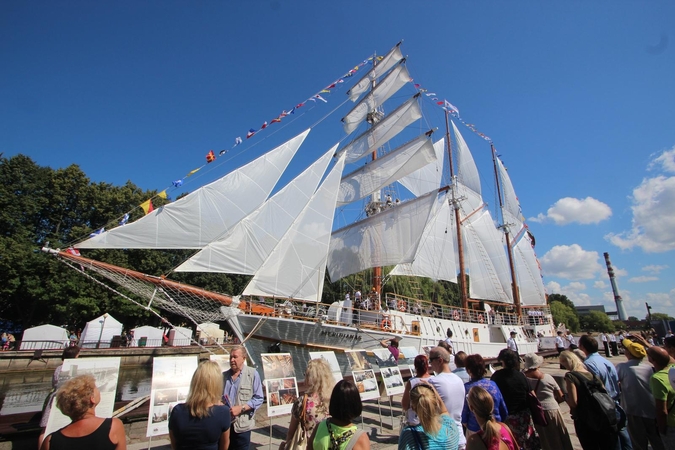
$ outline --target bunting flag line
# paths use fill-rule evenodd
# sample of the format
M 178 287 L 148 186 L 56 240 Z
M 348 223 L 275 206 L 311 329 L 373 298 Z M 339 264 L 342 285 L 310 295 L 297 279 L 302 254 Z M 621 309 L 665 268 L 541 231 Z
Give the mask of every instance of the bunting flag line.
M 122 226 L 124 225 L 128 222 L 129 218 L 129 214 L 127 213 L 126 212 L 120 221 L 119 220 L 119 225 Z
M 94 237 L 104 232 L 105 230 L 105 228 L 103 227 L 93 232 L 88 236 L 90 237 Z
M 168 198 L 167 195 L 166 189 L 157 194 L 157 196 L 161 198 L 166 199 Z
M 478 130 L 474 124 L 468 123 L 461 117 L 458 108 L 445 99 L 441 100 L 435 97 L 437 94 L 426 89 L 419 83 L 413 83 L 414 87 L 421 93 L 423 93 L 444 110 L 451 114 L 454 117 L 461 123 L 468 128 L 475 134 L 487 141 L 491 143 L 493 142 L 491 138 Z
M 213 150 L 211 150 L 207 153 L 206 158 L 207 164 L 213 162 L 216 158 L 215 154 Z
M 236 139 L 235 137 L 235 142 L 234 147 L 235 147 L 242 143 L 243 141 L 241 137 L 237 137 Z
M 75 256 L 81 256 L 80 251 L 72 247 L 69 247 L 65 252 Z
M 172 182 L 172 185 L 177 188 L 183 185 L 183 181 L 184 180 L 180 179 Z
M 146 215 L 153 211 L 154 209 L 151 199 L 148 199 L 139 206 L 143 209 L 143 210 L 145 214 Z

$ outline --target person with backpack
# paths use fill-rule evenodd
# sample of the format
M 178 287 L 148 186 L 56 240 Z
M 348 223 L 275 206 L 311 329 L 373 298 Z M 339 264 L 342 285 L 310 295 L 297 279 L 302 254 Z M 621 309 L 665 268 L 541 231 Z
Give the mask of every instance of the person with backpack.
M 613 400 L 608 395 L 601 380 L 586 369 L 582 361 L 572 352 L 565 350 L 559 355 L 559 362 L 568 371 L 564 376 L 567 392 L 565 398 L 569 406 L 574 423 L 576 434 L 584 450 L 615 450 L 618 440 L 616 412 Z
M 616 405 L 617 419 L 619 423 L 618 427 L 619 443 L 615 450 L 633 450 L 632 443 L 626 425 L 626 414 L 619 404 L 620 398 L 620 391 L 618 374 L 614 365 L 606 359 L 599 355 L 598 350 L 598 341 L 590 336 L 584 334 L 579 341 L 579 349 L 586 355 L 585 364 L 588 371 L 597 376 L 602 382 L 609 396 L 615 401 Z

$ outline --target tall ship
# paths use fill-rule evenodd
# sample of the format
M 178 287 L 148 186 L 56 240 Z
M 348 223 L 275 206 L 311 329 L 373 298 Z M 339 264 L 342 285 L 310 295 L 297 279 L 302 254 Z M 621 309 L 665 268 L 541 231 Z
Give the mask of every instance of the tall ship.
M 538 338 L 556 335 L 534 247 L 510 178 L 490 139 L 462 120 L 456 107 L 412 81 L 400 43 L 383 56 L 373 56 L 299 105 L 235 143 L 245 149 L 253 135 L 275 126 L 280 130 L 262 142 L 287 133 L 291 138 L 227 174 L 134 220 L 102 229 L 65 251 L 46 249 L 68 265 L 143 306 L 179 314 L 195 325 L 202 322 L 227 322 L 235 335 L 256 353 L 271 346 L 319 350 L 380 349 L 382 340 L 398 338 L 400 347 L 413 347 L 420 352 L 451 334 L 455 350 L 495 357 L 514 331 L 520 354 L 538 351 Z M 248 275 L 251 279 L 241 293 L 218 293 L 172 281 L 169 276 L 151 276 L 84 257 L 88 249 L 193 249 L 195 253 L 173 270 L 177 272 L 203 272 Z M 419 277 L 456 284 L 460 300 L 453 305 L 412 294 L 404 296 L 389 288 L 399 280 L 412 283 Z M 298 134 L 288 131 L 311 106 L 328 114 Z M 322 303 L 325 283 L 342 280 L 351 297 Z M 480 170 L 459 128 L 479 134 L 480 155 L 489 163 Z M 490 206 L 482 193 L 494 193 L 495 200 Z M 342 103 L 328 106 L 326 96 Z M 325 142 L 335 135 L 338 142 Z

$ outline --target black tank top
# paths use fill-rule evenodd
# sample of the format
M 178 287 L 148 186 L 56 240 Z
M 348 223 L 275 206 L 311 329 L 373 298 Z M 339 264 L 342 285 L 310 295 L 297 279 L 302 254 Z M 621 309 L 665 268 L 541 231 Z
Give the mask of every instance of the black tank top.
M 107 417 L 95 431 L 88 435 L 80 437 L 72 437 L 64 436 L 60 430 L 53 433 L 50 442 L 50 449 L 53 450 L 114 450 L 117 446 L 112 443 L 109 437 L 112 424 L 112 419 Z

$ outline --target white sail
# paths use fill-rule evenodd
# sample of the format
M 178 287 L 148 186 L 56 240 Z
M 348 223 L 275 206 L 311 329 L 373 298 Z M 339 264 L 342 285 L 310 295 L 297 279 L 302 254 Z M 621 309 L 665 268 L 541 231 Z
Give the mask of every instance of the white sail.
M 448 202 L 447 192 L 438 196 L 438 197 L 424 231 L 414 259 L 411 263 L 396 265 L 389 275 L 400 275 L 426 277 L 436 280 L 443 280 L 457 283 L 457 265 L 455 255 L 456 230 L 454 226 L 454 214 Z
M 328 263 L 328 268 L 331 280 L 335 281 L 348 275 L 373 267 L 412 262 L 431 210 L 437 198 L 437 193 L 433 192 L 426 195 L 387 209 L 375 215 L 354 224 L 335 231 L 332 235 Z
M 519 202 L 507 171 L 500 159 L 496 158 L 497 165 L 501 182 L 503 198 L 503 207 L 504 223 L 512 227 L 514 232 L 519 230 L 524 221 Z
M 371 86 L 372 82 L 380 77 L 397 64 L 403 57 L 400 48 L 401 42 L 400 42 L 386 55 L 358 82 L 347 92 L 351 100 L 355 102 L 359 96 L 368 90 Z
M 468 267 L 470 294 L 471 298 L 512 303 L 513 299 L 511 288 L 510 273 L 505 250 L 502 241 L 503 234 L 496 229 L 490 213 L 487 208 L 469 217 L 462 223 L 464 246 L 468 254 L 465 258 Z
M 546 298 L 545 289 L 541 275 L 541 270 L 536 257 L 529 234 L 525 229 L 519 241 L 513 248 L 513 252 L 518 282 L 519 292 L 521 305 L 535 306 L 546 305 Z
M 276 296 L 320 302 L 323 288 L 328 250 L 333 222 L 337 192 L 346 157 L 342 156 L 339 160 L 278 244 L 256 273 L 245 289 L 242 295 L 265 296 Z
M 348 134 L 352 133 L 368 115 L 371 112 L 381 105 L 407 83 L 411 79 L 406 67 L 403 63 L 406 60 L 402 60 L 396 68 L 394 69 L 366 96 L 342 119 L 344 131 Z
M 440 140 L 433 144 L 434 151 L 437 159 L 424 167 L 419 169 L 403 178 L 398 181 L 415 196 L 419 196 L 441 187 L 441 183 L 445 161 L 445 139 L 441 138 Z
M 246 274 L 252 275 L 259 269 L 312 196 L 320 182 L 337 147 L 337 144 L 255 211 L 232 227 L 226 235 L 210 244 L 174 270 L 180 272 L 212 272 Z
M 481 195 L 481 187 L 479 174 L 472 155 L 468 147 L 461 134 L 453 122 L 452 125 L 457 145 L 456 152 L 457 158 L 457 177 L 464 185 L 478 194 Z
M 373 152 L 399 133 L 406 127 L 422 117 L 421 110 L 418 102 L 419 94 L 415 94 L 414 96 L 390 113 L 381 121 L 369 130 L 361 134 L 353 141 L 338 151 L 338 156 L 346 152 L 346 163 L 350 164 Z
M 429 134 L 424 134 L 407 143 L 343 177 L 341 181 L 338 201 L 339 205 L 350 203 L 363 198 L 405 176 L 423 167 L 427 166 L 436 160 L 436 154 Z
M 202 248 L 225 233 L 228 229 L 263 203 L 267 198 L 299 147 L 309 133 L 309 129 L 296 137 L 238 169 L 174 202 L 161 207 L 132 223 L 99 234 L 77 245 L 76 248 L 140 248 L 173 249 Z

